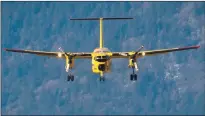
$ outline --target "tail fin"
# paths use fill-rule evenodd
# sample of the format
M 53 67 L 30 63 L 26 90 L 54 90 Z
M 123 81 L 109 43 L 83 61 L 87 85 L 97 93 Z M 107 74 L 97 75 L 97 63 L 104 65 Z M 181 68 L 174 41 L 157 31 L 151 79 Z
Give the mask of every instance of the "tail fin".
M 135 18 L 130 18 L 124 17 L 126 18 L 72 18 L 69 20 L 99 20 L 100 22 L 99 21 L 100 25 L 100 48 L 103 48 L 103 20 L 122 20 L 133 19 Z

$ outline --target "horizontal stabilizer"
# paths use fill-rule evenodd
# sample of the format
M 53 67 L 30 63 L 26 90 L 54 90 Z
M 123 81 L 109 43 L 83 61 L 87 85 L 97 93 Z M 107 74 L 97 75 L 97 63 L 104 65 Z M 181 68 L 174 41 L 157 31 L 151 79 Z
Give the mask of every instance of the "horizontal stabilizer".
M 122 18 L 116 18 L 118 17 L 114 18 L 72 18 L 69 20 L 101 20 L 99 19 L 106 20 L 124 20 L 133 19 L 135 18 L 130 18 L 126 17 Z

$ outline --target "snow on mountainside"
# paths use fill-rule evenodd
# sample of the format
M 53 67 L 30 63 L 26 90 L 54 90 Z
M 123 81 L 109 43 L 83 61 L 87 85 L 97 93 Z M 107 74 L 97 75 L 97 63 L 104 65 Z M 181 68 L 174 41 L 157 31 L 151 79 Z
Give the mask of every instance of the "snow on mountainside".
M 105 46 L 112 51 L 132 51 L 144 45 L 146 50 L 194 45 L 201 45 L 200 49 L 196 50 L 185 51 L 150 57 L 146 57 L 138 60 L 140 69 L 138 82 L 130 82 L 129 77 L 131 70 L 127 68 L 128 63 L 128 59 L 117 59 L 113 60 L 112 72 L 106 75 L 107 79 L 103 84 L 96 78 L 100 75 L 91 74 L 91 62 L 88 60 L 76 60 L 74 73 L 76 77 L 74 82 L 67 82 L 66 79 L 67 74 L 64 68 L 64 60 L 25 54 L 9 53 L 2 50 L 2 113 L 5 114 L 205 114 L 204 108 L 205 88 L 205 59 L 204 53 L 205 45 L 205 2 L 2 2 L 2 48 L 10 48 L 27 49 L 51 51 L 58 51 L 58 47 L 61 47 L 67 51 L 74 52 L 92 52 L 99 44 L 99 26 L 97 21 L 73 21 L 67 20 L 71 17 L 75 18 L 98 17 L 134 17 L 136 20 L 114 21 L 104 21 L 104 32 Z

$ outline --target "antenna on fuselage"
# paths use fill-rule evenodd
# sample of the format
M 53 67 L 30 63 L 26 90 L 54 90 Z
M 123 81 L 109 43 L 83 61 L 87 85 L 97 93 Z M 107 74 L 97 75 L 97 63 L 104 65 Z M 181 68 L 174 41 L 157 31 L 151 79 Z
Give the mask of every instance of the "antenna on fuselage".
M 133 18 L 128 18 L 124 17 L 126 18 L 72 18 L 69 20 L 99 20 L 100 22 L 99 21 L 100 25 L 100 40 L 99 44 L 100 48 L 103 48 L 104 43 L 103 42 L 103 20 L 122 20 L 135 19 Z

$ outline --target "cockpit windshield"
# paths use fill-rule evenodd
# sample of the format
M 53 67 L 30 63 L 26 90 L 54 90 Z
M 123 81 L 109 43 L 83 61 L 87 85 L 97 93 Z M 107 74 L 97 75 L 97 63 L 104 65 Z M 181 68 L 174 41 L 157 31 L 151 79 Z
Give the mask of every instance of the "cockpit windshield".
M 97 56 L 93 59 L 99 62 L 106 62 L 109 58 L 109 56 Z
M 98 53 L 103 52 L 104 53 L 109 52 L 111 51 L 107 48 L 96 48 L 94 51 L 94 53 Z

